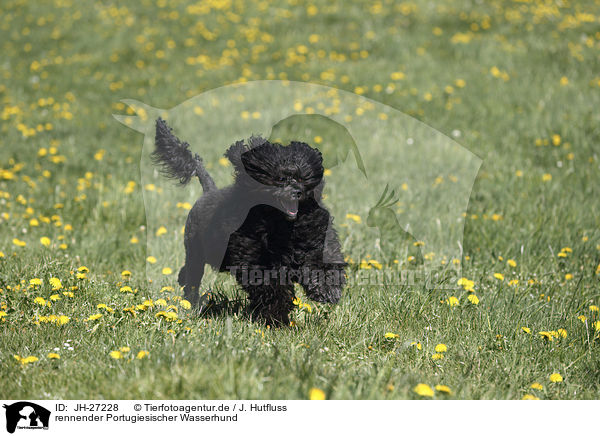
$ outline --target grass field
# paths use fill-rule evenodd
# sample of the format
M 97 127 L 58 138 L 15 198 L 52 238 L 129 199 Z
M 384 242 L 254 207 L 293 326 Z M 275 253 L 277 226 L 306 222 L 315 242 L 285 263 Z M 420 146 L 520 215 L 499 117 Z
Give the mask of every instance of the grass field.
M 62 0 L 33 2 L 6 0 L 0 8 L 0 102 L 0 375 L 3 398 L 303 399 L 323 395 L 328 399 L 597 399 L 600 395 L 600 100 L 600 6 L 597 1 L 532 1 L 344 2 L 290 0 L 286 2 L 215 0 L 192 3 L 165 0 L 122 3 Z M 165 110 L 215 87 L 266 78 L 310 82 L 351 92 L 392 107 L 452 138 L 482 159 L 465 216 L 461 280 L 457 290 L 448 293 L 417 286 L 348 286 L 339 305 L 331 307 L 301 300 L 291 328 L 269 329 L 244 317 L 244 296 L 226 276 L 213 277 L 214 292 L 238 303 L 201 317 L 183 302 L 175 278 L 183 256 L 179 232 L 198 187 L 182 190 L 179 207 L 164 193 L 154 204 L 153 217 L 164 215 L 165 234 L 147 220 L 144 200 L 158 194 L 165 181 L 144 182 L 143 135 L 116 122 L 112 114 L 133 115 L 121 99 L 134 99 Z M 420 251 L 431 264 L 442 260 L 400 234 L 386 252 L 365 229 L 369 211 L 356 197 L 356 172 L 331 175 L 329 199 L 346 199 L 331 206 L 353 277 L 362 269 L 390 269 Z M 221 186 L 231 177 L 216 148 L 205 160 Z M 159 279 L 148 282 L 147 265 L 160 270 Z M 381 162 L 382 174 L 398 165 L 389 159 Z M 377 200 L 383 179 L 365 196 Z M 336 137 L 325 126 L 311 136 Z M 159 242 L 147 250 L 146 239 Z M 383 152 L 374 145 L 373 157 Z

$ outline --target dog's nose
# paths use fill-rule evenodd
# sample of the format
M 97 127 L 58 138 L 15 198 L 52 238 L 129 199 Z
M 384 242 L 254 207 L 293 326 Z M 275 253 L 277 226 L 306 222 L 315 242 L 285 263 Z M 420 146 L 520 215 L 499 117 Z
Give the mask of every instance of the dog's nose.
M 302 191 L 298 189 L 294 189 L 292 192 L 292 198 L 295 199 L 299 199 L 301 197 L 302 193 Z

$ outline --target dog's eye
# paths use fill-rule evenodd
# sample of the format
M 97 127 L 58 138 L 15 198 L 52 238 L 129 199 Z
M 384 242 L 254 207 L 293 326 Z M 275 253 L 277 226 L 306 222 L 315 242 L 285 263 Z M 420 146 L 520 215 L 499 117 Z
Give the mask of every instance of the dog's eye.
M 278 179 L 279 182 L 283 182 L 285 181 L 285 177 L 281 177 L 281 175 Z

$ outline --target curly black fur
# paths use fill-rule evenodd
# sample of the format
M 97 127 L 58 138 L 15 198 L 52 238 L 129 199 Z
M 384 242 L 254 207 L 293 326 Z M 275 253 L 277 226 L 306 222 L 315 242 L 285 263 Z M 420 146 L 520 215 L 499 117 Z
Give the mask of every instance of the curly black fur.
M 249 308 L 253 316 L 271 325 L 287 325 L 293 305 L 295 283 L 302 285 L 308 297 L 319 302 L 338 303 L 346 281 L 345 264 L 337 235 L 332 224 L 333 220 L 328 211 L 320 204 L 323 185 L 322 153 L 304 143 L 293 142 L 288 146 L 271 143 L 261 137 L 252 137 L 248 142 L 238 141 L 229 148 L 224 155 L 232 162 L 235 173 L 235 183 L 223 189 L 204 189 L 204 193 L 191 209 L 186 222 L 184 240 L 186 251 L 186 262 L 179 274 L 179 284 L 184 287 L 185 298 L 194 304 L 198 302 L 198 292 L 206 263 L 220 271 L 230 272 L 249 295 Z M 194 174 L 198 174 L 199 158 L 193 157 L 186 144 L 177 139 L 163 121 L 158 120 L 155 162 L 167 168 L 166 175 L 186 181 Z

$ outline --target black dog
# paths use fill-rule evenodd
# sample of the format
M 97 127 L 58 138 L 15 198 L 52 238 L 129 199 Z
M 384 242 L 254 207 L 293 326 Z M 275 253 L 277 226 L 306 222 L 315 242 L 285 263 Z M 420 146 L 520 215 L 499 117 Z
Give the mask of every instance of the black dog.
M 315 301 L 337 303 L 346 280 L 344 260 L 330 214 L 320 203 L 323 186 L 323 169 L 321 152 L 304 143 L 294 142 L 287 146 L 271 143 L 261 137 L 251 137 L 248 144 L 238 140 L 224 154 L 231 162 L 235 171 L 235 183 L 225 188 L 218 190 L 198 155 L 192 155 L 188 144 L 179 140 L 160 117 L 156 124 L 155 150 L 152 155 L 153 162 L 159 165 L 164 175 L 185 184 L 194 176 L 199 177 L 204 193 L 191 209 L 187 219 L 184 238 L 186 253 L 186 262 L 179 274 L 179 283 L 184 289 L 185 298 L 193 304 L 198 303 L 198 291 L 206 263 L 220 271 L 229 271 L 249 295 L 251 314 L 271 325 L 288 325 L 294 297 L 294 282 L 302 285 L 308 297 Z

